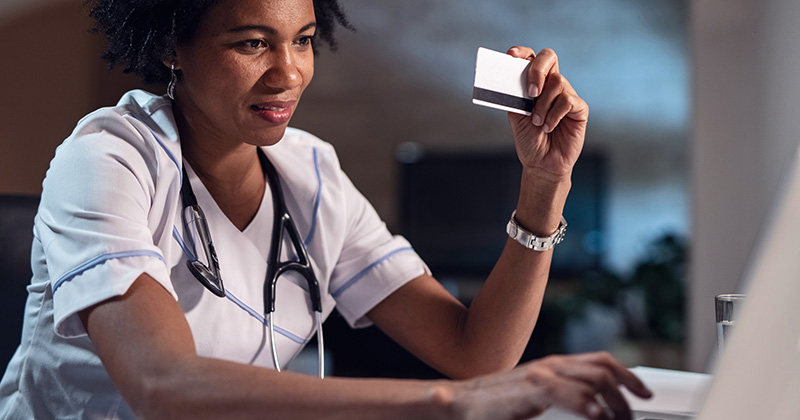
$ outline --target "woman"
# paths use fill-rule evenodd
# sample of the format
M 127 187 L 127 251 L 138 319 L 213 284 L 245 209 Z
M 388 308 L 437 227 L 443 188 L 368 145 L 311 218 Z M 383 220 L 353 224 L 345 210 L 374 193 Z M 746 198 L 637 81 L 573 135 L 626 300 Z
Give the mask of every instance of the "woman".
M 116 107 L 99 110 L 83 119 L 57 152 L 46 177 L 40 210 L 35 222 L 34 269 L 22 342 L 0 385 L 0 413 L 11 418 L 468 418 L 517 419 L 539 414 L 554 404 L 592 419 L 610 418 L 601 401 L 620 419 L 631 416 L 617 386 L 624 385 L 640 396 L 650 395 L 644 385 L 607 354 L 550 357 L 514 369 L 535 324 L 545 287 L 551 252 L 530 250 L 511 239 L 472 306 L 466 309 L 440 286 L 404 239 L 390 235 L 374 211 L 339 169 L 332 147 L 309 134 L 286 127 L 313 73 L 314 45 L 319 38 L 333 44 L 333 25 L 346 22 L 335 0 L 222 0 L 214 2 L 115 1 L 93 3 L 92 14 L 110 41 L 107 60 L 124 64 L 148 81 L 171 79 L 168 98 L 137 91 L 127 93 Z M 515 47 L 508 54 L 532 60 L 529 82 L 532 96 L 539 98 L 532 118 L 509 114 L 516 148 L 524 169 L 515 222 L 522 228 L 544 238 L 558 231 L 572 167 L 582 147 L 588 109 L 559 72 L 555 53 Z M 277 284 L 276 312 L 265 317 L 264 277 L 276 267 L 270 254 L 279 251 L 281 260 L 304 259 L 297 240 L 304 244 L 321 289 L 321 318 L 336 307 L 353 326 L 372 323 L 426 362 L 456 381 L 416 381 L 319 378 L 273 370 L 288 362 L 314 333 L 315 322 L 308 301 L 313 289 L 297 271 L 285 274 Z M 281 248 L 271 246 L 278 184 L 299 234 L 282 236 Z M 197 214 L 184 212 L 192 201 L 191 190 L 206 216 L 215 247 L 197 237 Z M 192 263 L 205 255 L 203 266 Z

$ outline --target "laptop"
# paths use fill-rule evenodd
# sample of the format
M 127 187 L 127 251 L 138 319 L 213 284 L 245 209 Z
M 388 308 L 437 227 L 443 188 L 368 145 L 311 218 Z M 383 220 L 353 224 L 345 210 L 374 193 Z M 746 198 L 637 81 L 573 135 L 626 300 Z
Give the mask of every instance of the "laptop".
M 698 419 L 703 420 L 800 419 L 800 148 L 798 148 L 762 229 L 744 278 L 747 298 L 733 334 L 715 369 L 714 379 Z
M 771 420 L 800 419 L 800 148 L 798 148 L 764 222 L 743 276 L 747 296 L 743 309 L 724 352 L 717 361 L 713 376 L 684 372 L 666 371 L 662 372 L 632 369 L 647 383 L 663 373 L 678 375 L 677 381 L 691 397 L 684 396 L 681 400 L 694 408 L 682 412 L 673 405 L 668 409 L 649 410 L 646 401 L 629 398 L 636 419 L 679 420 Z M 565 420 L 579 418 L 559 410 L 550 410 L 542 419 Z M 655 403 L 661 397 L 656 385 Z
M 678 418 L 705 420 L 769 420 L 800 419 L 800 148 L 798 148 L 790 166 L 786 170 L 781 185 L 764 222 L 743 276 L 745 291 L 747 295 L 743 309 L 724 352 L 717 362 L 703 402 L 696 402 L 701 411 L 695 418 L 690 415 Z M 674 419 L 670 414 L 644 413 L 634 411 L 634 419 Z M 697 394 L 704 395 L 704 391 L 700 388 Z M 632 400 L 632 406 L 637 407 L 637 402 Z

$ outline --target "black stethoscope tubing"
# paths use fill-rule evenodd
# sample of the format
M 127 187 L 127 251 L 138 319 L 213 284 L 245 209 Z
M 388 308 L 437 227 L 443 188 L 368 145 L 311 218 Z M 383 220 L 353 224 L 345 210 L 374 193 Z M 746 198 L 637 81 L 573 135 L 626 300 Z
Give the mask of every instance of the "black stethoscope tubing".
M 319 376 L 324 377 L 323 341 L 321 323 L 322 308 L 320 287 L 310 262 L 306 248 L 299 234 L 286 205 L 276 169 L 261 149 L 257 148 L 260 163 L 266 175 L 272 194 L 274 217 L 270 250 L 265 281 L 263 290 L 264 310 L 268 317 L 273 359 L 276 370 L 281 371 L 275 344 L 273 316 L 275 309 L 277 281 L 281 275 L 289 271 L 294 271 L 301 275 L 307 283 L 312 308 L 315 312 L 318 347 Z M 196 199 L 184 167 L 182 173 L 181 197 L 184 207 L 182 215 L 186 231 L 193 249 L 197 252 L 196 236 L 209 263 L 205 265 L 195 254 L 186 261 L 188 269 L 198 281 L 216 296 L 225 297 L 226 293 L 220 272 L 219 263 L 205 216 Z M 289 235 L 297 260 L 280 261 L 284 230 Z
M 269 281 L 264 283 L 264 302 L 269 304 L 269 313 L 275 312 L 276 289 L 277 280 L 284 272 L 295 271 L 302 275 L 308 284 L 312 307 L 315 312 L 322 312 L 320 287 L 311 265 L 306 248 L 301 238 L 286 206 L 276 169 L 259 147 L 258 153 L 262 166 L 266 172 L 272 195 L 274 214 L 274 219 L 269 260 L 273 264 L 268 264 L 266 277 Z M 283 244 L 282 235 L 284 230 L 288 233 L 298 260 L 280 262 L 279 258 Z

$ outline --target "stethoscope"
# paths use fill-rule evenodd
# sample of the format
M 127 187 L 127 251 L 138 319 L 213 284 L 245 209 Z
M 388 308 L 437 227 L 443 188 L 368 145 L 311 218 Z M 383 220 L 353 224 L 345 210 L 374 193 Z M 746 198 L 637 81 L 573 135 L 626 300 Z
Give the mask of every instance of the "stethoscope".
M 261 149 L 257 148 L 261 165 L 266 174 L 272 194 L 274 213 L 274 222 L 272 230 L 272 239 L 263 293 L 265 310 L 267 317 L 274 367 L 280 373 L 280 366 L 276 346 L 274 329 L 274 319 L 277 280 L 280 276 L 289 271 L 296 271 L 307 281 L 312 307 L 315 313 L 315 323 L 318 346 L 318 369 L 320 378 L 324 378 L 324 348 L 322 328 L 322 309 L 320 288 L 312 267 L 305 247 L 285 203 L 276 169 Z M 203 211 L 198 204 L 184 166 L 181 193 L 184 207 L 183 216 L 185 228 L 193 244 L 200 243 L 209 266 L 205 264 L 192 254 L 187 262 L 188 269 L 201 284 L 218 297 L 225 297 L 226 293 L 220 273 L 218 260 Z M 297 260 L 280 261 L 284 229 L 289 235 Z

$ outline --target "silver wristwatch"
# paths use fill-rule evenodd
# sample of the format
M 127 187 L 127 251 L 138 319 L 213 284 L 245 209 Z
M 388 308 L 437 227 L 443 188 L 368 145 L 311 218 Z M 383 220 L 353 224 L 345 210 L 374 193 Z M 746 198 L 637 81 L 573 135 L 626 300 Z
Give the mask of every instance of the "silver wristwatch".
M 515 219 L 516 209 L 512 214 L 507 226 L 507 233 L 509 237 L 529 249 L 540 251 L 548 251 L 552 249 L 564 239 L 567 223 L 563 216 L 562 217 L 558 228 L 555 233 L 547 237 L 539 237 L 519 226 Z

